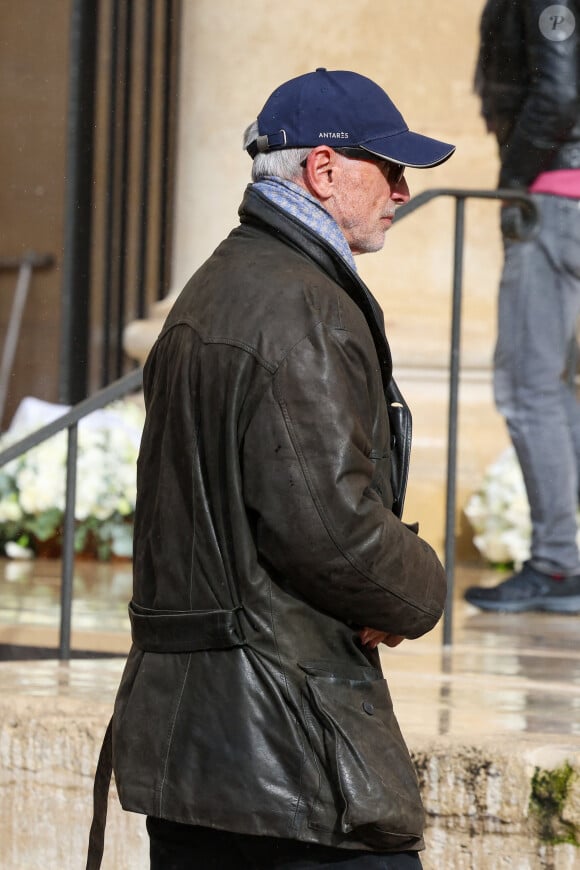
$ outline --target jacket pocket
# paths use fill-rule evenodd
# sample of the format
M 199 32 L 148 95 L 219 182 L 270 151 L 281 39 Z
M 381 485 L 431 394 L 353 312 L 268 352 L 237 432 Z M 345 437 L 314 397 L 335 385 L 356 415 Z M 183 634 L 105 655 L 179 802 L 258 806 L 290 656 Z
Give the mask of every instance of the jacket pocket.
M 319 788 L 313 803 L 309 822 L 311 827 L 333 830 L 353 839 L 381 848 L 412 846 L 423 836 L 424 814 L 416 774 L 408 751 L 395 718 L 386 681 L 372 668 L 349 668 L 349 674 L 330 671 L 334 663 L 307 662 L 299 665 L 306 675 L 307 705 L 313 715 L 306 715 L 312 748 L 319 770 Z

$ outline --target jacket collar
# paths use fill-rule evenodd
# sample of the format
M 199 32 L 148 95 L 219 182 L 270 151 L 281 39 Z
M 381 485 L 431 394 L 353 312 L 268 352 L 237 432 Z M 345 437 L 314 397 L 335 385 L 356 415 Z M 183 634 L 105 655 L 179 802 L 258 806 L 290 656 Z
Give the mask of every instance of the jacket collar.
M 371 292 L 358 275 L 333 247 L 311 229 L 249 185 L 246 190 L 239 212 L 240 222 L 260 226 L 267 231 L 280 237 L 288 244 L 304 253 L 344 289 L 358 306 L 365 317 L 373 338 L 379 361 L 384 388 L 388 387 L 392 377 L 392 359 L 389 345 L 385 334 L 383 312 Z

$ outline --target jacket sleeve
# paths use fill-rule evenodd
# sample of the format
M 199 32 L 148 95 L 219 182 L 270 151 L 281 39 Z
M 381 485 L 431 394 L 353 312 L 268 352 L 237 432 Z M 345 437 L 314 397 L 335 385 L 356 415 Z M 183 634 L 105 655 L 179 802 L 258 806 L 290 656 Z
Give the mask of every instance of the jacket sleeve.
M 509 138 L 501 147 L 501 167 L 499 186 L 510 188 L 528 188 L 541 171 L 548 169 L 561 143 L 577 119 L 580 108 L 579 79 L 579 55 L 580 21 L 576 21 L 576 28 L 566 40 L 550 39 L 550 0 L 527 0 L 522 6 L 524 10 L 524 37 L 526 41 L 527 72 L 529 80 L 529 91 Z M 559 6 L 567 7 L 576 18 L 578 4 L 573 0 L 562 0 Z
M 348 331 L 319 325 L 307 338 L 303 339 L 280 365 L 245 434 L 243 449 L 244 499 L 255 520 L 258 553 L 272 575 L 291 592 L 343 622 L 359 626 L 367 626 L 413 638 L 431 630 L 441 616 L 446 590 L 445 573 L 433 549 L 394 515 L 379 493 L 389 487 L 389 434 L 386 410 L 376 413 L 376 402 L 382 401 L 380 379 L 370 337 L 368 345 Z

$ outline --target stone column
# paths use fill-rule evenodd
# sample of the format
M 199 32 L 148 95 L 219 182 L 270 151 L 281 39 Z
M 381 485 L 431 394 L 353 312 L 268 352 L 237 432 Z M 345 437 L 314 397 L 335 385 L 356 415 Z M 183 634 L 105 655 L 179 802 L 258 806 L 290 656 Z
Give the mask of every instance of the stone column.
M 166 297 L 151 306 L 148 318 L 135 320 L 128 324 L 123 333 L 123 347 L 128 356 L 143 366 L 149 352 L 160 332 L 167 316 L 180 290 L 172 290 Z

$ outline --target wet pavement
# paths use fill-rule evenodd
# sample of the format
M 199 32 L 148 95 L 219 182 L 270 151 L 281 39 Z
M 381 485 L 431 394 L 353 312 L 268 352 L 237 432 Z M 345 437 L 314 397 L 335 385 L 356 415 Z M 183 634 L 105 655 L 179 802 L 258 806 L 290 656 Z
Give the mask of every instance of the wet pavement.
M 492 614 L 480 612 L 463 601 L 462 592 L 468 585 L 479 583 L 493 585 L 503 576 L 481 566 L 459 565 L 456 572 L 452 646 L 443 648 L 441 624 L 427 637 L 405 642 L 395 649 L 382 648 L 382 660 L 399 720 L 406 736 L 454 736 L 476 740 L 501 735 L 541 735 L 580 746 L 580 616 Z M 60 593 L 60 565 L 56 561 L 38 560 L 32 563 L 0 562 L 0 659 L 3 645 L 23 644 L 58 648 L 58 620 Z M 129 627 L 126 609 L 131 587 L 131 568 L 128 562 L 110 565 L 78 562 L 75 568 L 75 597 L 72 639 L 73 649 L 124 654 L 129 647 Z M 119 658 L 75 659 L 63 664 L 57 660 L 0 661 L 0 691 L 4 694 L 97 700 L 105 704 L 112 703 L 124 661 Z
M 478 566 L 461 566 L 457 570 L 453 617 L 453 645 L 443 648 L 441 625 L 426 637 L 383 652 L 382 659 L 399 716 L 407 734 L 456 735 L 464 738 L 470 735 L 495 736 L 501 733 L 524 733 L 580 737 L 580 616 L 565 616 L 534 613 L 527 614 L 485 613 L 466 603 L 462 596 L 463 589 L 472 584 L 494 585 L 506 575 Z

